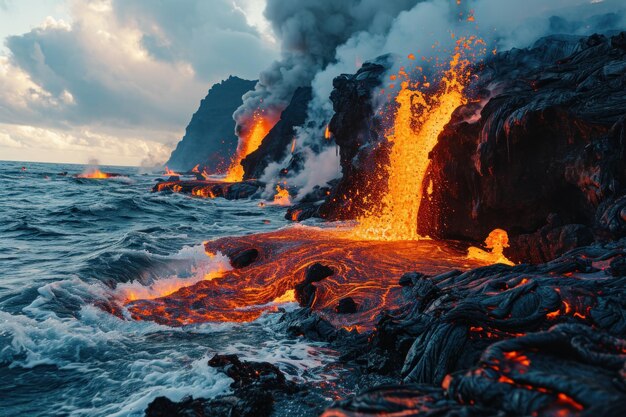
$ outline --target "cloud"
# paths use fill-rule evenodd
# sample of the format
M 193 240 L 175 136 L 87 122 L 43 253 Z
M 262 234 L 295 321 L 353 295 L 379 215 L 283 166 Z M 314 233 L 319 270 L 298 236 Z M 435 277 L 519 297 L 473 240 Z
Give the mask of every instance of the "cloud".
M 170 146 L 158 142 L 132 136 L 132 132 L 118 132 L 114 135 L 93 131 L 88 128 L 68 130 L 51 129 L 27 125 L 0 124 L 0 148 L 2 159 L 19 160 L 28 160 L 44 162 L 52 160 L 74 163 L 86 163 L 91 159 L 97 159 L 101 164 L 120 165 L 145 165 L 147 160 L 152 166 L 163 163 L 169 155 Z
M 37 27 L 26 33 L 7 37 L 4 43 L 10 55 L 0 57 L 0 123 L 39 127 L 53 131 L 75 131 L 82 128 L 95 132 L 118 130 L 132 130 L 131 136 L 144 138 L 148 143 L 176 141 L 209 87 L 232 74 L 252 78 L 276 56 L 272 43 L 247 22 L 246 16 L 229 0 L 202 1 L 192 0 L 182 2 L 173 0 L 135 1 L 98 0 L 89 2 L 69 1 L 70 21 L 48 17 Z M 171 136 L 158 135 L 155 141 L 152 131 L 168 132 Z M 125 152 L 135 152 L 140 148 L 124 148 Z M 36 147 L 36 141 L 28 144 Z

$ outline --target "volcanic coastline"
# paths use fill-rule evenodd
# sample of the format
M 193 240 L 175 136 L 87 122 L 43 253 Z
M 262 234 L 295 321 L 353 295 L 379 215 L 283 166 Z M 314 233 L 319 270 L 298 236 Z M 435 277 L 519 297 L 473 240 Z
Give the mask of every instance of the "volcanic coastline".
M 289 337 L 325 342 L 340 353 L 337 366 L 348 371 L 346 379 L 313 386 L 293 384 L 276 366 L 266 362 L 247 362 L 234 355 L 215 355 L 208 364 L 233 379 L 231 395 L 210 399 L 188 397 L 177 403 L 160 396 L 146 409 L 146 416 L 222 416 L 319 415 L 326 417 L 387 416 L 620 416 L 626 410 L 626 48 L 626 31 L 607 36 L 540 38 L 532 48 L 499 52 L 477 64 L 450 63 L 435 93 L 413 90 L 408 79 L 404 88 L 409 105 L 397 98 L 380 119 L 374 101 L 390 68 L 387 56 L 365 64 L 355 73 L 336 77 L 331 98 L 334 114 L 327 127 L 325 146 L 337 146 L 343 175 L 297 199 L 299 189 L 288 185 L 289 172 L 303 168 L 303 158 L 293 146 L 280 171 L 285 179 L 273 199 L 266 199 L 268 184 L 257 178 L 291 141 L 295 128 L 303 124 L 308 92 L 300 89 L 279 119 L 261 123 L 249 133 L 263 139 L 222 177 L 207 173 L 202 167 L 171 175 L 156 184 L 152 192 L 183 193 L 195 198 L 258 199 L 260 205 L 288 206 L 285 217 L 296 224 L 274 232 L 206 241 L 206 256 L 226 255 L 231 267 L 208 279 L 157 298 L 126 300 L 124 306 L 103 306 L 118 315 L 173 326 L 192 326 L 197 323 L 253 321 L 264 314 L 276 314 Z M 437 130 L 431 147 L 405 156 L 393 150 L 399 139 L 384 138 L 386 116 L 397 132 L 406 127 L 418 137 L 429 129 Z M 391 166 L 408 157 L 422 160 L 418 179 L 402 190 L 403 174 L 373 175 L 381 164 Z M 328 408 L 315 403 L 319 395 L 340 397 Z M 422 202 L 408 211 L 403 193 Z M 434 114 L 442 115 L 436 124 L 426 120 Z M 285 310 L 284 303 L 298 303 L 298 308 Z M 425 103 L 416 117 L 415 102 Z

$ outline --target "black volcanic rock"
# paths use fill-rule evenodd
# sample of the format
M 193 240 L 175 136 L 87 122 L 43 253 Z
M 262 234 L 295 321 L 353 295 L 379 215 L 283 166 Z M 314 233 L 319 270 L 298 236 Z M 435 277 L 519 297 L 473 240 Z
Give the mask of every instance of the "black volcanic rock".
M 201 102 L 199 107 L 186 129 L 186 133 L 173 152 L 167 164 L 173 170 L 188 171 L 198 164 L 206 169 L 207 173 L 213 173 L 226 168 L 230 157 L 235 153 L 238 139 L 235 134 L 235 123 L 232 117 L 233 113 L 242 103 L 241 96 L 254 88 L 256 81 L 245 80 L 231 75 L 228 79 L 212 86 L 207 95 Z
M 373 62 L 365 62 L 355 75 L 343 74 L 333 80 L 333 90 L 330 97 L 335 112 L 329 124 L 329 129 L 335 142 L 339 147 L 342 177 L 330 192 L 324 203 L 319 209 L 319 216 L 328 219 L 347 219 L 356 217 L 368 204 L 362 200 L 368 194 L 363 192 L 356 194 L 355 190 L 367 190 L 378 157 L 376 144 L 382 139 L 378 132 L 382 131 L 374 114 L 374 107 L 372 103 L 372 95 L 375 89 L 380 86 L 382 77 L 388 68 L 388 57 L 384 56 Z
M 423 187 L 432 181 L 433 193 L 424 197 L 420 209 L 420 234 L 449 239 L 481 241 L 495 228 L 507 229 L 511 238 L 510 256 L 518 260 L 546 261 L 574 247 L 590 243 L 590 239 L 615 239 L 626 235 L 626 159 L 626 50 L 621 46 L 626 35 L 622 33 L 611 38 L 601 35 L 587 37 L 567 36 L 552 36 L 540 39 L 530 49 L 515 49 L 500 53 L 472 69 L 477 76 L 465 93 L 471 98 L 469 105 L 459 107 L 439 137 L 439 142 L 430 154 L 431 162 Z M 321 207 L 302 207 L 300 211 L 292 210 L 289 218 L 300 219 L 312 215 L 328 219 L 351 219 L 374 207 L 385 187 L 384 178 L 376 175 L 379 165 L 387 163 L 388 144 L 382 135 L 384 120 L 373 113 L 372 96 L 387 66 L 382 58 L 378 63 L 365 64 L 355 75 L 342 75 L 336 78 L 331 96 L 335 113 L 329 127 L 340 150 L 343 176 Z M 561 220 L 558 229 L 549 224 L 548 218 L 554 214 Z
M 241 162 L 244 169 L 244 179 L 260 178 L 264 171 L 271 162 L 279 162 L 286 156 L 289 151 L 290 146 L 295 136 L 295 132 L 294 128 L 304 124 L 307 114 L 308 105 L 312 97 L 312 89 L 309 87 L 299 87 L 295 91 L 289 104 L 281 114 L 280 119 L 268 133 L 263 140 L 259 148 L 245 157 Z
M 468 416 L 526 416 L 553 417 L 558 415 L 617 416 L 626 406 L 626 304 L 626 277 L 623 273 L 626 250 L 626 238 L 616 242 L 578 248 L 546 264 L 508 266 L 500 264 L 482 267 L 464 272 L 452 271 L 433 276 L 416 273 L 404 275 L 406 304 L 383 315 L 364 346 L 352 339 L 352 352 L 342 355 L 350 364 L 370 368 L 382 359 L 387 359 L 385 366 L 376 372 L 399 373 L 397 383 L 371 389 L 351 398 L 337 402 L 322 417 L 357 415 L 366 417 L 399 415 L 441 417 Z M 611 264 L 609 269 L 598 269 Z
M 549 215 L 557 214 L 563 225 L 576 224 L 592 227 L 595 222 L 596 212 L 601 202 L 623 195 L 626 191 L 626 150 L 622 117 L 626 112 L 626 51 L 613 47 L 610 39 L 599 34 L 588 38 L 552 37 L 541 40 L 530 50 L 513 50 L 499 55 L 487 63 L 479 74 L 479 82 L 475 86 L 491 96 L 475 123 L 462 120 L 463 108 L 458 109 L 457 114 L 440 135 L 438 143 L 431 154 L 432 162 L 424 184 L 433 181 L 433 193 L 423 201 L 421 208 L 421 232 L 437 237 L 481 240 L 493 229 L 502 228 L 515 235 L 533 233 L 544 226 Z M 572 247 L 566 243 L 561 250 L 548 248 L 540 259 L 531 256 L 533 261 L 550 259 Z M 535 244 L 526 239 L 524 246 L 537 244 L 546 237 L 543 232 L 536 235 Z M 558 242 L 560 232 L 555 232 L 545 242 Z M 576 231 L 578 244 L 588 243 L 587 238 Z
M 231 265 L 236 269 L 238 269 L 246 267 L 253 263 L 259 256 L 259 251 L 254 248 L 250 248 L 231 255 L 229 255 Z

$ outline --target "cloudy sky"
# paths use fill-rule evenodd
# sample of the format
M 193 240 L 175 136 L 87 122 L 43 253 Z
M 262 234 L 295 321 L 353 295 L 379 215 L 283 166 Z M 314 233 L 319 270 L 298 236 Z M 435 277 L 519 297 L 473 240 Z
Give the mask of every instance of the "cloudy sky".
M 93 158 L 104 164 L 134 165 L 163 163 L 184 132 L 186 124 L 211 85 L 233 74 L 252 80 L 278 56 L 279 49 L 263 16 L 264 0 L 0 0 L 0 160 L 14 160 L 85 163 Z

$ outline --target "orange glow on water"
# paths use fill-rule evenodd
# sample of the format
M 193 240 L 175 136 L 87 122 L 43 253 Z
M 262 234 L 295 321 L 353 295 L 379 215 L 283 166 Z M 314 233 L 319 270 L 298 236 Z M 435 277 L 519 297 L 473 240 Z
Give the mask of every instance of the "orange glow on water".
M 276 121 L 264 115 L 261 111 L 256 111 L 253 117 L 253 125 L 249 132 L 240 138 L 237 150 L 226 175 L 223 181 L 232 182 L 238 182 L 243 180 L 244 172 L 241 162 L 246 156 L 258 149 L 264 138 L 274 125 Z
M 467 69 L 469 62 L 461 59 L 458 45 L 457 50 L 449 64 L 449 68 L 442 78 L 439 92 L 432 94 L 426 94 L 408 81 L 402 81 L 401 89 L 396 97 L 397 108 L 392 129 L 386 139 L 392 144 L 389 159 L 387 191 L 383 199 L 382 212 L 369 212 L 359 218 L 359 226 L 355 229 L 357 236 L 367 239 L 380 240 L 418 240 L 418 216 L 423 190 L 423 183 L 429 164 L 429 154 L 437 143 L 439 134 L 450 120 L 451 116 L 455 109 L 467 101 L 463 92 L 469 76 Z M 399 74 L 406 78 L 406 74 L 402 68 Z

